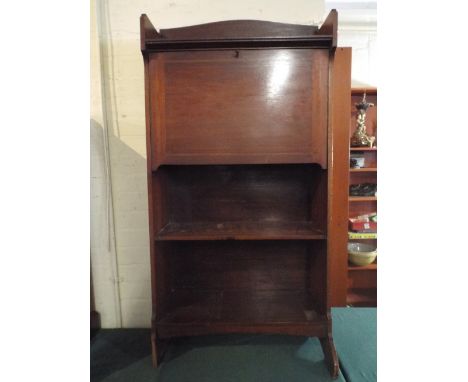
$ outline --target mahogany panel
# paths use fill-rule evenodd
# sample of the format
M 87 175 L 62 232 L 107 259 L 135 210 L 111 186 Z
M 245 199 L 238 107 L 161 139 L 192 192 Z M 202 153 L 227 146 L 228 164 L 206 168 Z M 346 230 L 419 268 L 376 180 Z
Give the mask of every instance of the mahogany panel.
M 348 273 L 348 288 L 353 289 L 376 288 L 377 284 L 377 269 L 370 269 L 368 270 L 356 271 L 352 271 Z
M 377 288 L 358 288 L 356 289 L 351 289 L 348 291 L 347 302 L 350 306 L 359 307 L 377 307 Z
M 329 306 L 345 306 L 346 302 L 347 256 L 347 212 L 349 181 L 349 138 L 348 138 L 350 106 L 349 100 L 351 93 L 351 48 L 337 48 L 331 62 L 330 71 L 332 80 L 330 86 L 330 121 L 328 138 L 329 142 L 328 158 L 329 162 L 328 181 L 328 258 L 326 266 L 328 274 L 327 302 Z
M 378 211 L 377 210 L 377 201 L 356 201 L 358 202 L 353 202 L 349 203 L 349 217 L 353 217 L 361 215 L 370 213 Z
M 201 335 L 221 333 L 265 333 L 315 336 L 326 337 L 328 324 L 326 317 L 318 315 L 307 301 L 307 296 L 299 291 L 222 291 L 196 292 L 187 290 L 172 293 L 172 300 L 180 302 L 162 318 L 156 324 L 159 336 L 164 337 L 187 335 Z
M 314 245 L 313 250 L 314 255 L 307 257 L 307 263 L 306 268 L 308 271 L 308 283 L 311 294 L 311 300 L 316 307 L 319 314 L 325 315 L 329 308 L 330 302 L 329 289 L 330 275 L 324 270 L 328 269 L 328 264 L 330 260 L 327 254 L 327 241 L 321 241 L 319 242 L 313 242 Z
M 306 294 L 301 291 L 287 290 L 256 290 L 252 291 L 238 290 L 212 290 L 208 291 L 190 290 L 179 290 L 171 293 L 172 308 L 157 322 L 162 323 L 199 323 L 214 322 L 254 324 L 288 323 L 314 321 L 321 318 L 310 303 Z
M 165 242 L 153 242 L 151 245 L 154 249 L 151 254 L 151 272 L 154 279 L 154 288 L 152 293 L 154 298 L 153 305 L 153 319 L 160 317 L 167 311 L 168 304 L 170 303 L 170 287 L 173 283 L 173 278 L 177 276 L 172 271 L 171 264 L 168 260 L 168 254 L 172 253 L 172 250 L 169 244 Z
M 164 249 L 159 251 L 158 281 L 158 291 L 162 291 L 158 314 L 152 318 L 158 329 L 158 333 L 169 336 L 182 334 L 184 329 L 202 333 L 233 332 L 248 332 L 322 335 L 326 325 L 323 308 L 324 300 L 315 300 L 314 295 L 322 296 L 325 278 L 322 272 L 312 264 L 318 264 L 314 258 L 321 257 L 323 262 L 326 257 L 325 245 L 317 242 L 295 241 L 263 241 L 259 242 L 243 241 L 164 242 Z M 207 332 L 196 325 L 204 327 L 208 324 L 212 330 Z M 261 331 L 252 331 L 255 326 Z
M 195 290 L 205 290 L 209 289 L 224 290 L 299 290 L 304 291 L 310 289 L 311 275 L 308 269 L 309 259 L 319 255 L 319 245 L 314 242 L 293 240 L 289 241 L 277 241 L 273 240 L 257 241 L 191 241 L 166 242 L 167 250 L 164 254 L 168 266 L 167 271 L 174 275 L 167 279 L 171 284 L 168 288 L 172 290 L 186 289 Z
M 163 300 L 159 305 L 158 315 L 152 318 L 157 330 L 158 336 L 163 337 L 217 333 L 279 333 L 299 335 L 313 335 L 324 336 L 326 332 L 327 322 L 312 298 L 309 287 L 316 284 L 311 278 L 308 266 L 310 259 L 319 255 L 317 243 L 294 241 L 233 242 L 227 241 L 175 242 L 164 242 L 164 250 L 159 251 L 160 263 L 165 265 L 158 267 L 158 291 L 164 291 L 160 296 Z
M 338 15 L 336 10 L 332 9 L 327 17 L 324 22 L 319 29 L 317 33 L 320 34 L 329 35 L 333 36 L 331 47 L 335 48 L 337 47 L 337 41 L 338 19 Z
M 215 49 L 244 48 L 255 49 L 278 47 L 293 47 L 312 48 L 325 47 L 329 49 L 336 46 L 337 36 L 337 18 L 336 11 L 332 10 L 330 15 L 320 29 L 312 25 L 289 24 L 257 20 L 230 20 L 170 29 L 163 29 L 158 32 L 145 14 L 141 15 L 140 21 L 141 41 L 141 50 L 144 55 L 150 52 L 161 51 Z
M 146 45 L 146 41 L 159 38 L 160 36 L 149 19 L 146 14 L 142 14 L 140 17 L 140 47 L 143 54 L 145 56 Z
M 184 336 L 192 336 L 216 334 L 237 334 L 241 333 L 260 334 L 278 334 L 315 337 L 324 338 L 328 336 L 330 332 L 328 327 L 329 325 L 327 320 L 317 320 L 313 321 L 306 321 L 302 322 L 296 321 L 285 323 L 281 322 L 277 323 L 253 323 L 233 322 L 188 322 L 176 323 L 168 322 L 154 323 L 157 328 L 158 338 L 166 338 Z
M 229 39 L 233 39 L 274 38 L 312 37 L 317 31 L 318 26 L 281 23 L 257 20 L 227 20 L 223 21 L 185 27 L 166 29 L 161 29 L 158 37 L 166 39 L 177 40 L 183 40 L 218 39 L 222 40 Z
M 350 185 L 358 184 L 363 183 L 377 183 L 377 172 L 373 171 L 375 172 L 350 172 Z
M 327 135 L 328 49 L 271 49 L 267 50 L 198 51 L 151 54 L 150 64 L 152 112 L 153 145 L 156 149 L 153 155 L 153 170 L 161 164 L 232 164 L 255 163 L 319 163 L 323 168 L 327 168 Z
M 150 255 L 151 281 L 151 303 L 152 309 L 151 332 L 152 360 L 152 365 L 157 366 L 158 362 L 158 358 L 155 319 L 159 313 L 157 294 L 157 284 L 156 259 L 157 253 L 155 247 L 155 209 L 153 205 L 154 198 L 156 197 L 153 191 L 152 156 L 151 123 L 150 77 L 149 72 L 149 62 L 147 54 L 143 54 L 144 66 L 145 105 L 146 144 L 147 178 L 148 200 L 148 221 L 150 245 L 149 243 Z M 147 30 L 152 28 L 151 23 L 142 17 L 140 26 L 141 36 L 141 46 L 143 50 L 144 44 L 145 34 Z

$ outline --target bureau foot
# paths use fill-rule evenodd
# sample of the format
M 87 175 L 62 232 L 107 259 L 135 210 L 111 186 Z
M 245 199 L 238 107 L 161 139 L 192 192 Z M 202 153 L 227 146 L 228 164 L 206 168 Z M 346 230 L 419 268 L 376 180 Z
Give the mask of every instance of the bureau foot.
M 329 370 L 331 376 L 334 380 L 338 377 L 339 369 L 339 363 L 338 358 L 334 344 L 331 335 L 324 338 L 320 338 L 322 349 L 325 357 L 325 361 Z
M 157 368 L 159 364 L 158 351 L 157 334 L 152 332 L 151 334 L 151 338 L 152 356 L 152 364 L 154 368 Z
M 152 364 L 154 368 L 157 368 L 162 362 L 164 355 L 166 352 L 168 348 L 169 342 L 168 340 L 163 340 L 158 337 L 157 334 L 152 332 L 151 336 L 152 354 Z

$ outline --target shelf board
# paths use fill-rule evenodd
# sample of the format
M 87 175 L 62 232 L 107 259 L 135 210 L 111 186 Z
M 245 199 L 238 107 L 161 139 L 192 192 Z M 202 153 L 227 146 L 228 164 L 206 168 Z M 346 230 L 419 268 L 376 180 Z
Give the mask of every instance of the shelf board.
M 350 172 L 377 172 L 377 168 L 373 167 L 370 167 L 366 168 L 350 168 Z
M 317 331 L 326 331 L 326 317 L 317 313 L 314 308 L 308 301 L 307 295 L 304 291 L 290 290 L 201 290 L 184 289 L 172 292 L 168 299 L 170 305 L 160 319 L 155 324 L 169 336 L 174 333 L 180 334 L 184 329 L 188 332 L 208 333 L 213 332 L 228 332 L 257 331 L 269 332 L 267 326 L 274 327 L 276 332 L 291 333 L 302 326 L 302 330 L 310 330 L 311 326 L 315 325 Z
M 377 196 L 349 196 L 349 202 L 360 202 L 371 201 L 375 201 L 377 200 Z
M 377 270 L 377 263 L 373 263 L 365 266 L 359 266 L 351 264 L 348 264 L 348 271 L 366 271 Z
M 377 151 L 377 147 L 350 147 L 350 151 Z
M 347 299 L 347 305 L 358 307 L 377 307 L 377 290 L 374 288 L 369 288 L 367 289 L 352 289 L 348 290 Z
M 357 87 L 351 89 L 351 93 L 352 95 L 361 94 L 365 92 L 366 92 L 367 95 L 376 95 L 377 93 L 377 88 L 373 87 L 369 87 L 369 88 L 362 87 L 358 88 Z
M 172 241 L 183 240 L 313 240 L 326 239 L 326 234 L 321 230 L 315 229 L 315 223 L 311 222 L 229 222 L 221 223 L 209 222 L 175 223 L 171 222 L 167 224 L 156 236 L 156 240 L 174 240 Z

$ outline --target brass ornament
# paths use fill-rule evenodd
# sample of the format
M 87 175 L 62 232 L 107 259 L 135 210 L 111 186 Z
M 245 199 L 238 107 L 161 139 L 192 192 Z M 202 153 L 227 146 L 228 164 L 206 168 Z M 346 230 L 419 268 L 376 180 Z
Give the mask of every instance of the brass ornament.
M 355 104 L 356 109 L 358 110 L 356 131 L 353 134 L 351 138 L 351 147 L 373 147 L 375 137 L 367 135 L 365 122 L 367 109 L 375 105 L 366 101 L 366 93 L 364 93 L 362 100 L 357 104 Z

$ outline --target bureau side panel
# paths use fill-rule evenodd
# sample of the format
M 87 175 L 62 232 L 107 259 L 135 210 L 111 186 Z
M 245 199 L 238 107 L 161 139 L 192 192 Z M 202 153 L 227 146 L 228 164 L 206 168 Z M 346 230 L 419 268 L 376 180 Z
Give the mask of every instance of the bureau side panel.
M 328 172 L 328 263 L 328 306 L 346 306 L 347 278 L 347 228 L 349 173 L 349 116 L 351 111 L 349 101 L 351 94 L 351 48 L 338 48 L 331 54 L 330 81 L 330 107 L 329 111 L 330 121 L 329 127 Z

